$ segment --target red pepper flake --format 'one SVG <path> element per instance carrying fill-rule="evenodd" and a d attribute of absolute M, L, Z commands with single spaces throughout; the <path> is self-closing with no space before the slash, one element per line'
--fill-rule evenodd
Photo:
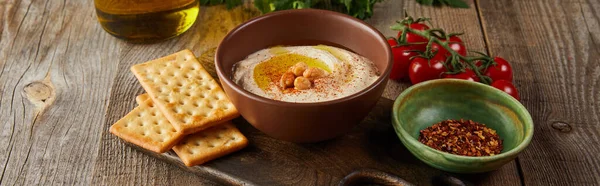
<path fill-rule="evenodd" d="M 469 120 L 466 121 L 462 119 L 460 120 L 446 120 L 429 127 L 420 131 L 419 141 L 428 146 L 435 149 L 453 154 L 467 156 L 492 156 L 500 153 L 503 149 L 502 142 L 495 130 L 489 128 L 482 124 Z"/>

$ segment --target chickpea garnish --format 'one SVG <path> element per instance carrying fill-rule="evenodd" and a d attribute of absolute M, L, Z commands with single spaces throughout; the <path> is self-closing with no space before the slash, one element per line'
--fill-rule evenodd
<path fill-rule="evenodd" d="M 286 87 L 290 87 L 294 86 L 294 81 L 295 77 L 293 73 L 289 72 L 287 72 L 283 74 L 280 80 L 280 86 L 284 89 L 288 88 Z"/>
<path fill-rule="evenodd" d="M 311 87 L 311 83 L 309 79 L 304 77 L 300 77 L 302 76 L 295 78 L 294 83 L 295 89 L 299 90 L 303 90 L 308 89 Z"/>
<path fill-rule="evenodd" d="M 279 83 L 285 94 L 286 88 L 291 87 L 295 88 L 297 90 L 303 90 L 311 88 L 312 84 L 314 80 L 325 76 L 325 71 L 319 68 L 313 67 L 309 67 L 305 62 L 300 62 L 289 68 L 289 70 L 282 75 Z"/>
<path fill-rule="evenodd" d="M 304 71 L 303 76 L 311 81 L 312 81 L 319 78 L 323 77 L 325 74 L 324 70 L 323 70 L 319 68 L 314 67 L 310 67 Z"/>
<path fill-rule="evenodd" d="M 291 67 L 291 69 L 290 69 L 293 74 L 297 76 L 302 76 L 305 71 L 308 67 L 308 65 L 306 63 L 300 62 Z"/>

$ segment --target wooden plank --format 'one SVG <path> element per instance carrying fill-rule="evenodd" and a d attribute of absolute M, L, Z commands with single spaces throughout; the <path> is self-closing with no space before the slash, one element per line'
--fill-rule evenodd
<path fill-rule="evenodd" d="M 98 158 L 95 164 L 92 183 L 100 185 L 175 185 L 204 184 L 218 184 L 229 183 L 221 179 L 215 180 L 215 177 L 199 177 L 193 174 L 187 173 L 175 167 L 143 154 L 136 150 L 128 147 L 114 136 L 107 131 L 109 127 L 133 108 L 135 104 L 134 97 L 144 91 L 129 70 L 130 66 L 170 54 L 187 48 L 199 54 L 207 51 L 208 56 L 228 31 L 245 20 L 257 15 L 257 12 L 239 7 L 229 12 L 224 6 L 215 6 L 213 7 L 202 7 L 196 24 L 185 33 L 178 37 L 170 40 L 153 44 L 140 45 L 136 44 L 124 44 L 124 52 L 119 56 L 117 74 L 112 90 L 106 116 L 106 121 L 101 124 L 102 133 L 100 146 L 98 150 Z"/>
<path fill-rule="evenodd" d="M 95 14 L 92 1 L 57 1 L 3 0 L 0 5 L 0 79 L 0 185 L 78 185 L 87 184 L 91 181 L 90 175 L 93 170 L 92 162 L 96 159 L 96 149 L 102 129 L 97 125 L 104 120 L 105 107 L 116 71 L 116 55 L 107 55 L 119 53 L 120 42 L 105 34 L 94 20 Z"/>
<path fill-rule="evenodd" d="M 142 90 L 127 70 L 129 65 L 158 57 L 185 48 L 191 48 L 198 54 L 208 50 L 216 44 L 230 26 L 248 18 L 248 14 L 240 12 L 224 13 L 203 9 L 201 21 L 191 31 L 176 39 L 151 45 L 133 45 L 124 43 L 106 34 L 94 20 L 95 15 L 91 1 L 9 1 L 0 2 L 0 31 L 0 69 L 0 128 L 0 163 L 1 169 L 0 184 L 30 185 L 35 184 L 86 184 L 90 183 L 106 185 L 145 184 L 169 185 L 212 184 L 216 183 L 186 173 L 125 146 L 106 132 L 109 125 L 133 107 L 133 97 Z M 449 27 L 463 19 L 471 20 L 468 13 L 465 17 L 453 16 L 453 11 L 465 12 L 469 10 L 423 8 L 410 1 L 402 1 L 409 10 L 418 10 L 439 20 L 455 20 L 441 27 Z M 473 183 L 488 183 L 499 178 L 511 179 L 512 166 L 508 165 L 489 176 L 484 175 L 481 182 L 471 176 Z M 414 169 L 415 173 L 398 173 L 403 177 L 408 176 L 413 183 L 428 184 L 430 176 L 441 172 L 430 173 L 426 170 Z M 346 166 L 340 169 L 324 167 L 325 171 L 334 170 L 336 178 L 347 173 L 352 167 Z M 328 145 L 318 144 L 300 152 L 321 153 Z M 387 0 L 386 4 L 378 5 L 377 9 L 388 9 L 383 5 L 392 5 L 389 11 L 393 14 L 402 9 Z M 210 26 L 218 28 L 216 32 L 199 32 Z M 395 97 L 401 89 L 385 93 L 390 97 Z M 345 163 L 329 155 L 327 161 Z M 387 30 L 388 23 L 382 22 L 378 28 Z M 322 175 L 306 168 L 307 175 Z M 395 139 L 388 134 L 381 139 Z M 203 24 L 202 20 L 210 19 L 209 24 Z M 317 162 L 311 162 L 310 166 L 318 166 Z M 407 163 L 418 163 L 414 158 Z M 370 21 L 376 25 L 376 16 Z M 471 43 L 470 39 L 465 39 L 472 49 Z M 381 166 L 389 170 L 392 165 Z M 400 157 L 409 155 L 405 151 Z M 106 117 L 102 114 L 108 109 Z M 430 175 L 424 178 L 418 175 Z M 336 183 L 332 181 L 318 183 Z M 370 133 L 377 136 L 377 131 Z"/>
<path fill-rule="evenodd" d="M 489 1 L 477 0 L 478 8 L 481 14 L 490 50 L 493 54 L 505 57 L 512 65 L 515 72 L 515 83 L 521 94 L 522 103 L 528 108 L 536 125 L 532 143 L 518 158 L 522 169 L 524 182 L 528 185 L 600 185 L 600 144 L 600 82 L 600 2 L 587 0 L 549 0 L 545 1 L 519 0 Z"/>
<path fill-rule="evenodd" d="M 349 134 L 335 140 L 313 144 L 295 144 L 272 139 L 259 132 L 242 120 L 236 120 L 244 134 L 249 137 L 251 145 L 246 149 L 199 167 L 190 168 L 186 170 L 223 184 L 237 184 L 239 180 L 261 185 L 279 185 L 283 184 L 302 185 L 334 185 L 345 175 L 359 168 L 374 168 L 396 174 L 410 182 L 420 185 L 431 185 L 431 180 L 445 173 L 427 166 L 415 158 L 402 146 L 391 128 L 389 117 L 391 100 L 382 99 L 370 118 Z M 119 70 L 113 88 L 104 126 L 106 130 L 113 123 L 133 108 L 135 96 L 143 91 L 128 69 L 130 65 L 169 54 L 184 48 L 192 48 L 197 54 L 204 52 L 205 56 L 200 59 L 210 70 L 212 64 L 211 50 L 230 28 L 244 20 L 248 14 L 227 12 L 223 9 L 208 8 L 192 30 L 178 38 L 168 41 L 151 45 L 126 45 L 124 54 L 120 58 Z M 159 179 L 162 170 L 156 170 L 154 161 L 138 155 L 137 151 L 124 146 L 122 142 L 106 131 L 102 136 L 93 182 L 104 185 L 134 183 L 146 183 L 147 177 Z M 401 19 L 403 14 L 400 10 L 407 6 L 416 15 L 431 15 L 439 26 L 453 31 L 468 30 L 476 30 L 480 32 L 470 32 L 463 37 L 471 49 L 483 51 L 484 45 L 475 9 L 458 9 L 422 7 L 413 1 L 403 1 L 399 4 L 394 1 L 387 1 L 376 6 L 377 15 L 368 21 L 387 35 L 395 35 L 387 28 L 397 19 Z M 466 175 L 453 175 L 471 183 L 497 185 L 520 184 L 515 163 L 511 163 L 498 171 L 488 174 Z M 393 98 L 409 85 L 405 83 L 389 83 L 385 97 Z M 167 162 L 183 167 L 171 153 L 161 155 L 151 154 Z M 224 179 L 214 179 L 224 174 L 234 176 Z M 465 22 L 469 24 L 455 24 Z M 121 165 L 118 169 L 115 164 Z M 188 42 L 192 40 L 200 42 Z"/>

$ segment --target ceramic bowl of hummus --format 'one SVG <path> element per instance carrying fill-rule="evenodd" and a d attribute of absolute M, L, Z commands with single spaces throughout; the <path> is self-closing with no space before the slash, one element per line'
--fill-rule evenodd
<path fill-rule="evenodd" d="M 331 11 L 310 9 L 273 12 L 250 20 L 231 31 L 223 40 L 217 49 L 215 60 L 216 70 L 224 90 L 243 117 L 256 128 L 268 135 L 278 139 L 295 142 L 314 142 L 326 140 L 342 135 L 364 119 L 381 96 L 386 86 L 392 63 L 392 54 L 385 37 L 374 28 L 359 20 L 347 15 Z"/>

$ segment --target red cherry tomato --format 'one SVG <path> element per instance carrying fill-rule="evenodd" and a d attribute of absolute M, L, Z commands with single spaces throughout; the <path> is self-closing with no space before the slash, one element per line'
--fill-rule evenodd
<path fill-rule="evenodd" d="M 425 38 L 421 36 L 411 33 L 407 33 L 406 38 L 407 43 L 420 43 L 412 45 L 414 49 L 422 51 L 425 51 L 427 44 L 428 40 Z M 429 28 L 426 24 L 418 23 L 413 23 L 408 26 L 411 28 L 417 30 L 428 30 Z M 398 32 L 398 37 L 399 39 L 402 35 L 402 31 Z"/>
<path fill-rule="evenodd" d="M 430 29 L 429 26 L 425 25 L 427 24 L 419 23 L 412 23 L 410 26 L 410 28 L 418 30 L 426 30 Z"/>
<path fill-rule="evenodd" d="M 475 72 L 473 70 L 469 69 L 465 69 L 465 72 L 463 72 L 456 74 L 447 74 L 443 75 L 444 78 L 448 78 L 459 79 L 467 80 L 477 82 L 481 81 L 480 80 L 477 76 Z"/>
<path fill-rule="evenodd" d="M 451 36 L 449 39 L 449 47 L 451 48 L 459 54 L 463 56 L 466 56 L 467 52 L 467 50 L 462 40 L 457 36 Z"/>
<path fill-rule="evenodd" d="M 396 39 L 397 38 L 388 38 L 387 41 L 390 46 L 393 47 L 398 45 L 398 43 Z"/>
<path fill-rule="evenodd" d="M 445 48 L 444 48 L 440 45 L 434 42 L 431 46 L 431 50 L 432 52 L 436 52 L 436 55 L 434 57 L 444 58 L 444 59 L 451 55 L 450 54 Z"/>
<path fill-rule="evenodd" d="M 510 95 L 515 98 L 515 99 L 520 100 L 520 98 L 517 90 L 511 82 L 506 80 L 496 80 L 490 85 Z"/>
<path fill-rule="evenodd" d="M 414 49 L 410 46 L 399 46 L 397 47 L 392 47 L 393 57 L 394 55 L 394 61 L 390 76 L 390 79 L 397 80 L 407 77 L 408 77 L 408 71 L 411 61 L 410 59 L 414 56 L 418 55 L 418 53 L 413 51 Z"/>
<path fill-rule="evenodd" d="M 455 51 L 459 54 L 463 56 L 466 56 L 467 52 L 466 48 L 464 45 L 463 41 L 457 36 L 451 36 L 449 41 L 448 43 L 449 47 Z M 450 56 L 450 53 L 444 48 L 440 45 L 436 43 L 432 43 L 431 48 L 433 52 L 438 51 L 435 55 Z M 444 39 L 440 39 L 440 41 L 444 42 L 446 40 Z"/>
<path fill-rule="evenodd" d="M 412 83 L 415 84 L 429 80 L 436 79 L 440 78 L 440 77 L 446 70 L 443 64 L 445 62 L 445 58 L 439 57 L 434 57 L 429 61 L 425 58 L 417 57 L 412 60 L 409 69 L 409 76 Z"/>
<path fill-rule="evenodd" d="M 508 62 L 504 59 L 500 57 L 495 57 L 494 60 L 496 63 L 496 65 L 489 66 L 488 68 L 483 71 L 485 75 L 490 77 L 493 81 L 504 80 L 511 82 L 512 82 L 513 76 L 512 68 Z"/>

